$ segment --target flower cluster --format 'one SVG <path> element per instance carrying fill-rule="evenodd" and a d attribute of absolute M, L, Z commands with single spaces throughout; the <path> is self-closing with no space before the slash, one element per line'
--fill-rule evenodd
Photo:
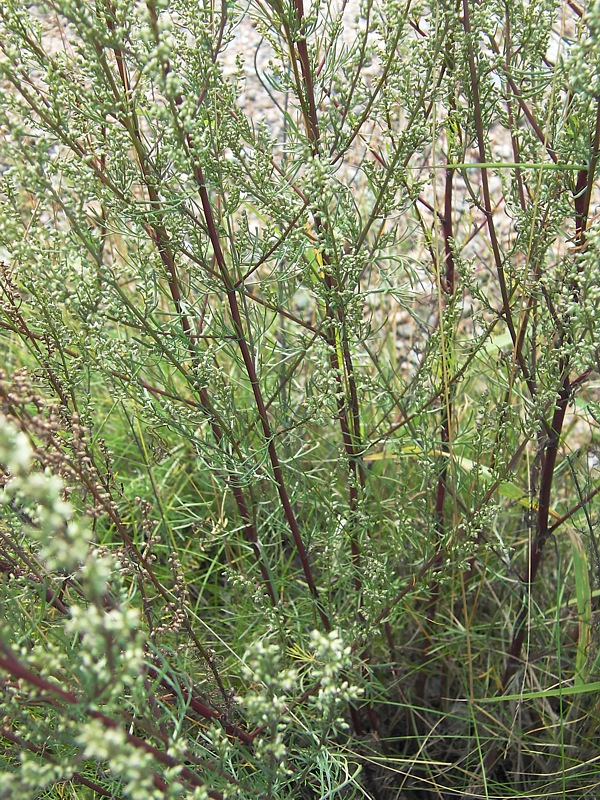
<path fill-rule="evenodd" d="M 356 700 L 362 695 L 363 689 L 352 683 L 346 675 L 352 663 L 350 646 L 345 644 L 338 630 L 335 629 L 326 634 L 314 629 L 311 634 L 311 647 L 313 651 L 315 660 L 311 670 L 311 676 L 319 682 L 319 689 L 314 699 L 315 704 L 324 718 L 329 718 L 332 724 L 341 729 L 348 727 L 341 717 L 334 718 L 339 709 L 342 702 L 352 702 Z"/>
<path fill-rule="evenodd" d="M 108 555 L 100 556 L 91 542 L 86 525 L 75 519 L 74 508 L 64 500 L 65 488 L 62 480 L 48 471 L 40 472 L 34 469 L 34 452 L 26 435 L 4 416 L 0 414 L 0 463 L 6 466 L 7 479 L 0 495 L 0 505 L 8 506 L 24 520 L 23 532 L 50 576 L 68 573 L 70 580 L 76 580 L 83 591 L 83 599 L 71 600 L 67 616 L 59 620 L 63 634 L 74 643 L 68 652 L 60 652 L 52 642 L 46 648 L 20 649 L 19 654 L 24 660 L 23 666 L 47 677 L 51 684 L 62 683 L 69 674 L 75 677 L 96 704 L 105 704 L 116 698 L 120 698 L 140 680 L 140 670 L 144 654 L 137 609 L 110 601 L 110 589 L 114 574 L 118 575 L 117 563 Z M 84 757 L 109 762 L 110 769 L 121 777 L 131 799 L 155 797 L 149 764 L 153 757 L 138 748 L 127 747 L 124 729 L 93 719 L 84 724 L 77 739 Z M 73 769 L 68 765 L 45 764 L 29 757 L 22 757 L 19 775 L 2 776 L 27 793 L 64 777 Z"/>
<path fill-rule="evenodd" d="M 272 763 L 278 764 L 281 770 L 285 771 L 285 760 L 287 752 L 284 740 L 287 727 L 290 719 L 287 713 L 288 702 L 293 695 L 293 690 L 297 684 L 298 675 L 295 669 L 280 669 L 281 656 L 279 647 L 274 643 L 258 641 L 246 652 L 242 666 L 242 673 L 245 679 L 252 683 L 253 688 L 238 699 L 249 719 L 256 725 L 265 727 L 269 735 L 260 738 L 257 745 L 262 756 Z"/>

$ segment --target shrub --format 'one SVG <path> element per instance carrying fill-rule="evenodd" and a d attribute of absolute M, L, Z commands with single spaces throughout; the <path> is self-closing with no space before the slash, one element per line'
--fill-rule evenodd
<path fill-rule="evenodd" d="M 600 4 L 567 2 L 358 2 L 133 0 L 43 0 L 29 4 L 0 0 L 2 289 L 0 404 L 2 623 L 0 633 L 3 703 L 0 797 L 269 798 L 597 796 L 598 668 L 597 623 L 599 451 L 600 227 L 596 213 L 600 118 Z"/>

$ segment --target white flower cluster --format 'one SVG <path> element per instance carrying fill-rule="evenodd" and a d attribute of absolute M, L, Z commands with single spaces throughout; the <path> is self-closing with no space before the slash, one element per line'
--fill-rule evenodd
<path fill-rule="evenodd" d="M 116 567 L 111 558 L 99 556 L 91 545 L 87 528 L 84 522 L 74 519 L 74 510 L 71 504 L 64 500 L 65 486 L 62 479 L 52 474 L 47 469 L 44 473 L 32 471 L 33 451 L 27 436 L 16 428 L 14 424 L 0 414 L 0 464 L 6 465 L 9 477 L 0 495 L 0 505 L 18 504 L 19 508 L 32 522 L 24 528 L 28 537 L 40 545 L 38 554 L 50 572 L 60 571 L 78 573 L 89 600 L 100 600 Z"/>
<path fill-rule="evenodd" d="M 173 17 L 169 10 L 166 3 L 156 3 L 154 9 L 150 9 L 148 3 L 139 3 L 137 10 L 140 40 L 150 49 L 148 53 L 142 55 L 141 62 L 145 62 L 144 73 L 157 80 L 164 90 L 166 97 L 173 99 L 182 94 L 183 87 L 176 68 L 178 46 Z"/>
<path fill-rule="evenodd" d="M 19 475 L 27 471 L 30 466 L 32 459 L 32 450 L 28 440 L 25 434 L 19 431 L 4 416 L 0 416 L 0 463 L 4 463 L 7 467 L 8 471 L 13 475 Z"/>
<path fill-rule="evenodd" d="M 133 800 L 157 800 L 164 797 L 164 791 L 154 788 L 153 775 L 153 759 L 152 755 L 128 743 L 126 734 L 121 728 L 109 728 L 99 720 L 93 719 L 83 725 L 77 739 L 85 757 L 108 763 L 111 771 L 123 778 L 125 795 Z"/>
<path fill-rule="evenodd" d="M 598 310 L 600 299 L 600 226 L 594 218 L 586 234 L 586 246 L 575 253 L 574 257 L 565 260 L 560 264 L 561 272 L 556 279 L 561 282 L 555 303 L 566 333 L 561 353 L 569 356 L 573 369 L 579 372 L 587 370 L 598 370 L 600 363 L 600 317 Z"/>
<path fill-rule="evenodd" d="M 285 741 L 292 718 L 290 710 L 293 699 L 299 696 L 301 683 L 300 671 L 294 668 L 281 668 L 281 655 L 278 645 L 258 640 L 245 654 L 242 669 L 243 677 L 252 682 L 252 689 L 238 700 L 253 723 L 265 728 L 265 734 L 256 741 L 256 751 L 259 757 L 276 763 L 280 773 L 285 775 L 286 769 L 285 763 L 288 753 Z M 301 682 L 318 685 L 318 690 L 310 699 L 311 707 L 318 711 L 320 719 L 316 727 L 328 735 L 346 729 L 347 725 L 339 714 L 341 704 L 354 701 L 362 695 L 362 689 L 350 683 L 345 675 L 352 663 L 351 648 L 345 644 L 338 629 L 326 634 L 314 629 L 310 636 L 310 649 L 313 653 L 308 653 L 308 669 Z"/>
<path fill-rule="evenodd" d="M 357 699 L 363 692 L 360 688 L 352 684 L 342 674 L 351 667 L 351 648 L 345 644 L 338 630 L 335 629 L 326 634 L 313 630 L 311 634 L 311 647 L 315 656 L 315 663 L 311 670 L 313 677 L 320 682 L 319 690 L 314 699 L 315 704 L 324 717 L 334 714 L 341 701 L 351 702 Z M 346 727 L 344 721 L 336 718 L 335 722 L 338 727 Z"/>
<path fill-rule="evenodd" d="M 139 616 L 137 609 L 131 608 L 117 608 L 105 611 L 92 604 L 85 608 L 75 605 L 71 607 L 71 618 L 65 626 L 66 632 L 80 636 L 81 646 L 81 661 L 88 675 L 95 674 L 100 685 L 110 679 L 110 689 L 113 696 L 122 695 L 122 689 L 137 681 L 144 654 L 141 640 L 138 634 Z"/>
<path fill-rule="evenodd" d="M 43 763 L 33 755 L 24 750 L 20 755 L 20 769 L 18 773 L 11 773 L 5 772 L 0 775 L 0 798 L 20 798 L 38 796 L 40 790 L 61 779 L 65 780 L 65 772 L 60 764 Z"/>
<path fill-rule="evenodd" d="M 574 92 L 589 98 L 597 99 L 600 95 L 600 2 L 595 0 L 588 9 L 584 19 L 588 27 L 589 35 L 583 38 L 572 46 L 565 66 L 571 87 Z"/>
<path fill-rule="evenodd" d="M 27 527 L 27 534 L 41 544 L 40 556 L 50 570 L 62 570 L 71 571 L 78 568 L 87 556 L 89 547 L 85 537 L 85 531 L 79 523 L 73 520 L 73 510 L 71 505 L 63 500 L 64 485 L 61 479 L 49 473 L 30 472 L 33 456 L 32 449 L 25 434 L 17 430 L 11 422 L 0 416 L 0 463 L 6 464 L 10 477 L 0 496 L 0 505 L 7 505 L 13 501 L 17 502 L 33 523 Z"/>
<path fill-rule="evenodd" d="M 297 672 L 293 668 L 280 670 L 280 652 L 277 644 L 259 641 L 245 653 L 242 672 L 245 679 L 258 685 L 244 696 L 237 698 L 253 723 L 265 727 L 270 735 L 259 739 L 256 752 L 259 757 L 280 765 L 281 771 L 285 772 L 284 760 L 287 754 L 284 738 L 289 719 L 286 713 L 289 699 L 298 679 Z"/>
<path fill-rule="evenodd" d="M 334 169 L 329 161 L 317 155 L 312 154 L 306 158 L 305 189 L 307 195 L 312 196 L 315 210 L 320 214 L 333 203 L 339 199 L 341 188 L 339 183 L 336 179 L 334 173 Z"/>
<path fill-rule="evenodd" d="M 43 473 L 32 471 L 33 451 L 26 436 L 10 421 L 0 414 L 0 464 L 5 464 L 10 477 L 0 495 L 0 505 L 15 505 L 31 522 L 23 530 L 38 546 L 38 555 L 49 572 L 67 571 L 75 575 L 84 592 L 87 603 L 79 605 L 72 601 L 69 609 L 70 619 L 64 619 L 64 632 L 76 642 L 77 650 L 61 660 L 51 648 L 21 653 L 31 664 L 42 663 L 42 674 L 66 674 L 73 659 L 78 676 L 85 675 L 86 682 L 104 703 L 111 697 L 122 697 L 124 689 L 140 679 L 140 667 L 144 654 L 137 610 L 126 606 L 104 607 L 111 578 L 117 571 L 116 562 L 108 556 L 100 556 L 90 542 L 87 527 L 73 519 L 75 509 L 63 499 L 64 486 L 61 480 L 47 471 Z M 123 780 L 125 794 L 135 800 L 156 797 L 150 767 L 152 756 L 128 744 L 124 730 L 109 727 L 97 719 L 84 724 L 78 739 L 86 757 L 109 762 L 109 768 Z M 54 781 L 65 778 L 68 765 L 57 773 L 55 768 L 35 761 L 36 775 L 32 773 L 33 763 L 24 759 L 19 774 L 10 778 L 18 786 L 38 789 Z"/>

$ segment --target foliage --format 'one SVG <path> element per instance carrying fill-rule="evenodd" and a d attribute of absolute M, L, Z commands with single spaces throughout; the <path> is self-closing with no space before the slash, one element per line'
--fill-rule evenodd
<path fill-rule="evenodd" d="M 0 521 L 2 718 L 0 798 L 211 798 L 596 797 L 599 669 L 597 609 L 600 557 L 595 536 L 599 515 L 600 221 L 596 213 L 600 120 L 600 3 L 367 0 L 345 2 L 165 0 L 0 0 L 0 261 L 0 454 L 3 514 Z"/>

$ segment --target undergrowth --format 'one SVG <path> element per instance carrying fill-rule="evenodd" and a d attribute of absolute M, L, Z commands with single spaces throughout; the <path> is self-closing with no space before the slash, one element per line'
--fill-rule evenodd
<path fill-rule="evenodd" d="M 31 3 L 0 0 L 0 261 L 1 666 L 0 798 L 475 798 L 598 797 L 599 674 L 598 625 L 600 250 L 597 179 L 600 138 L 600 5 L 546 0 L 303 2 L 299 0 L 43 0 Z"/>

